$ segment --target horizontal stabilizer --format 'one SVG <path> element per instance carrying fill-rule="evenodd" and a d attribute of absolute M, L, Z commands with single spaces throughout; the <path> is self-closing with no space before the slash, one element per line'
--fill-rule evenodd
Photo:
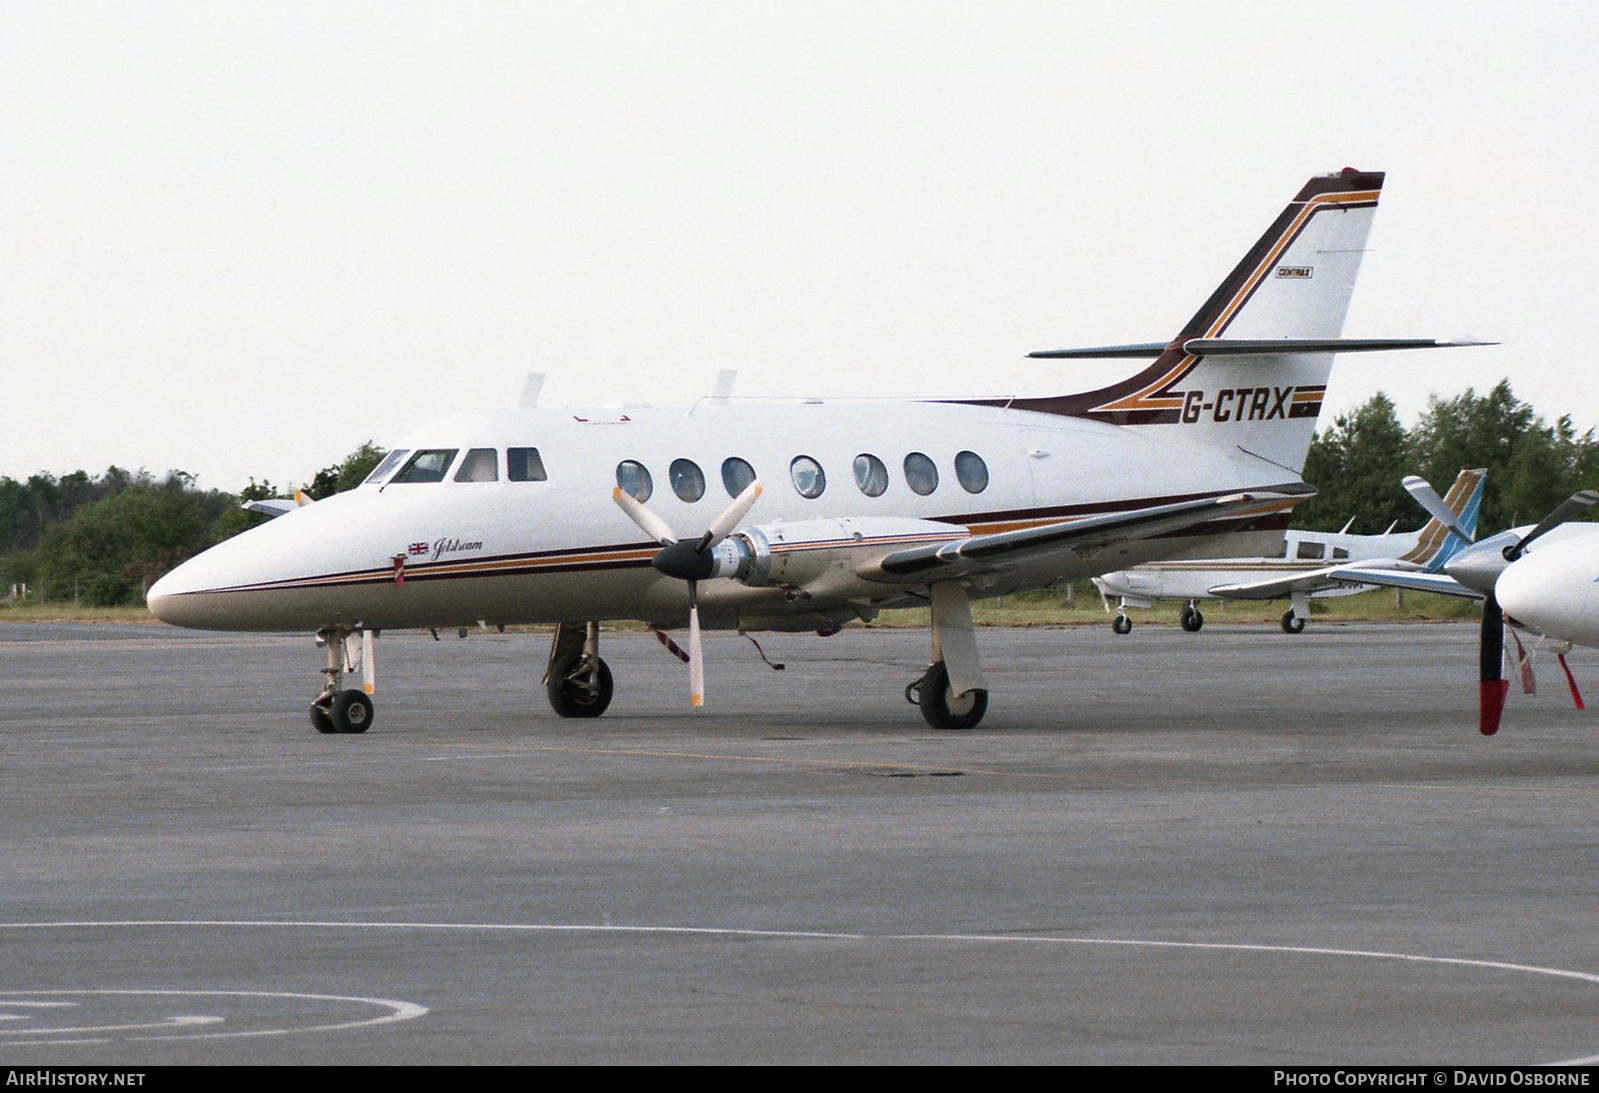
<path fill-rule="evenodd" d="M 1418 339 L 1223 339 L 1192 338 L 1175 344 L 1187 355 L 1198 357 L 1273 355 L 1327 352 L 1373 352 L 1429 348 L 1454 348 L 1495 345 L 1499 343 L 1473 340 Z M 1093 348 L 1037 351 L 1028 354 L 1031 359 L 1078 359 L 1144 357 L 1153 358 L 1172 346 L 1164 343 L 1141 343 Z"/>
<path fill-rule="evenodd" d="M 259 513 L 272 517 L 280 516 L 299 507 L 295 500 L 289 499 L 263 499 L 246 502 L 241 507 L 248 511 Z"/>

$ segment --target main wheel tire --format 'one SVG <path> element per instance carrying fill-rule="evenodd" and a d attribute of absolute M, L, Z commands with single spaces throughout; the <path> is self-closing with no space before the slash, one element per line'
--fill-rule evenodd
<path fill-rule="evenodd" d="M 1195 608 L 1188 608 L 1183 611 L 1180 622 L 1183 630 L 1190 632 L 1197 632 L 1203 627 L 1204 621 L 1202 613 Z"/>
<path fill-rule="evenodd" d="M 1112 629 L 1116 634 L 1123 635 L 1130 633 L 1133 625 L 1131 619 L 1125 615 L 1119 615 L 1113 620 Z"/>
<path fill-rule="evenodd" d="M 1305 619 L 1297 615 L 1291 609 L 1284 613 L 1281 619 L 1281 627 L 1284 632 L 1290 634 L 1300 634 L 1305 628 Z"/>
<path fill-rule="evenodd" d="M 596 658 L 596 668 L 592 681 L 575 680 L 569 677 L 578 670 L 582 660 L 581 651 L 561 656 L 550 666 L 547 685 L 547 693 L 551 707 L 560 717 L 577 718 L 596 718 L 603 714 L 611 701 L 614 689 L 611 672 L 604 659 Z"/>
<path fill-rule="evenodd" d="M 976 727 L 985 716 L 989 692 L 978 688 L 960 696 L 950 695 L 948 673 L 944 662 L 940 661 L 931 666 L 923 676 L 919 688 L 920 708 L 925 720 L 936 730 L 964 730 Z"/>
<path fill-rule="evenodd" d="M 323 734 L 334 734 L 338 731 L 333 722 L 327 707 L 313 702 L 309 708 L 310 722 L 317 732 Z"/>
<path fill-rule="evenodd" d="M 374 717 L 374 706 L 371 698 L 362 691 L 354 689 L 345 689 L 334 696 L 329 711 L 329 717 L 336 732 L 350 734 L 365 733 L 370 727 Z"/>

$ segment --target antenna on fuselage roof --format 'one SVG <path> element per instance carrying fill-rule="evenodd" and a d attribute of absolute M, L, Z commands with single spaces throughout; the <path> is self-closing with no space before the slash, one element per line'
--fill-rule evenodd
<path fill-rule="evenodd" d="M 536 408 L 546 374 L 541 372 L 532 372 L 526 374 L 518 404 L 518 409 L 532 409 Z"/>
<path fill-rule="evenodd" d="M 718 371 L 712 395 L 713 400 L 721 402 L 727 401 L 731 395 L 738 373 L 736 369 L 723 369 Z"/>

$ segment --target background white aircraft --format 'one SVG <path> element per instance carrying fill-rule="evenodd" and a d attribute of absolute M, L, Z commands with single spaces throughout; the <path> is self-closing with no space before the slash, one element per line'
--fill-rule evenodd
<path fill-rule="evenodd" d="M 1599 493 L 1586 489 L 1571 496 L 1537 524 L 1510 529 L 1462 549 L 1444 565 L 1442 573 L 1411 573 L 1353 566 L 1339 574 L 1338 580 L 1414 589 L 1483 600 L 1479 657 L 1479 731 L 1486 736 L 1497 732 L 1509 686 L 1504 669 L 1506 654 L 1504 635 L 1506 620 L 1536 632 L 1555 650 L 1576 706 L 1583 708 L 1582 699 L 1564 655 L 1573 645 L 1599 646 L 1599 525 L 1567 523 L 1599 500 Z M 1469 538 L 1427 483 L 1413 476 L 1405 480 L 1406 489 L 1462 542 Z M 1526 687 L 1531 687 L 1531 667 L 1517 638 L 1517 661 Z"/>
<path fill-rule="evenodd" d="M 890 605 L 931 607 L 931 666 L 905 690 L 935 728 L 968 729 L 981 721 L 989 700 L 968 601 L 1166 558 L 1261 554 L 1277 546 L 1293 504 L 1314 493 L 1299 478 L 1335 352 L 1440 346 L 1433 340 L 1342 340 L 1341 328 L 1384 176 L 1350 169 L 1309 180 L 1182 330 L 1168 341 L 1033 356 L 1148 358 L 1123 380 L 1097 390 L 1045 398 L 890 402 L 708 399 L 685 411 L 654 408 L 507 411 L 450 418 L 424 426 L 396 447 L 362 487 L 285 513 L 182 564 L 149 589 L 150 609 L 167 622 L 206 629 L 314 630 L 327 648 L 326 684 L 310 708 L 320 732 L 362 732 L 372 723 L 372 637 L 383 628 L 556 623 L 545 680 L 551 705 L 561 716 L 597 716 L 610 704 L 614 681 L 598 650 L 602 621 L 639 619 L 658 629 L 688 626 L 692 702 L 703 696 L 699 627 L 833 631 Z M 345 675 L 358 669 L 364 686 L 344 688 Z"/>
<path fill-rule="evenodd" d="M 1415 532 L 1363 535 L 1340 533 L 1288 530 L 1277 556 L 1157 561 L 1093 578 L 1102 595 L 1120 597 L 1112 629 L 1122 635 L 1132 630 L 1128 607 L 1147 608 L 1159 599 L 1184 601 L 1179 623 L 1185 631 L 1196 632 L 1204 625 L 1198 605 L 1202 599 L 1291 600 L 1291 605 L 1281 618 L 1282 630 L 1293 635 L 1302 632 L 1308 618 L 1310 597 L 1352 595 L 1367 589 L 1337 581 L 1337 573 L 1352 563 L 1428 572 L 1440 572 L 1445 562 L 1462 548 L 1462 543 L 1435 517 Z M 1474 534 L 1481 502 L 1484 469 L 1463 469 L 1443 501 L 1468 536 Z"/>

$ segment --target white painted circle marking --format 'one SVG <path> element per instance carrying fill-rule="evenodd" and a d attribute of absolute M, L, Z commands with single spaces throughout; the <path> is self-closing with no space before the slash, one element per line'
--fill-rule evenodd
<path fill-rule="evenodd" d="M 233 1000 L 282 1000 L 377 1008 L 384 1011 L 373 1016 L 303 1025 L 216 1031 L 209 1030 L 228 1021 L 228 1017 L 211 1014 L 175 1014 L 159 1019 L 97 1024 L 0 1026 L 0 1046 L 101 1042 L 109 1040 L 170 1040 L 240 1038 L 332 1031 L 376 1026 L 414 1019 L 428 1013 L 428 1008 L 409 1002 L 379 998 L 278 991 L 148 989 L 63 989 L 53 990 L 0 991 L 0 1010 L 76 1009 L 85 1003 L 60 999 L 144 998 L 165 1000 L 202 1000 L 211 1004 Z M 18 1012 L 6 1016 L 27 1022 L 36 1015 Z"/>
<path fill-rule="evenodd" d="M 871 934 L 851 931 L 781 930 L 747 928 L 597 924 L 397 922 L 362 920 L 196 920 L 121 920 L 0 923 L 0 930 L 126 928 L 364 929 L 406 931 L 569 933 L 742 937 L 794 940 L 806 939 L 875 942 L 963 943 L 1127 947 L 1184 950 L 1347 957 L 1520 973 L 1599 984 L 1599 974 L 1516 962 L 1319 946 L 1013 934 L 926 933 Z M 394 1008 L 392 1013 L 379 1018 L 309 1028 L 270 1030 L 235 1033 L 198 1033 L 194 1037 L 274 1035 L 392 1023 L 424 1015 L 428 1009 L 411 1003 L 379 999 L 272 992 L 136 991 L 37 991 L 0 993 L 0 1001 L 15 995 L 119 994 L 184 994 L 203 996 L 280 997 L 370 1003 Z M 1599 1062 L 1598 1054 L 1543 1065 L 1578 1066 Z M 0 1044 L 17 1042 L 3 1035 L 14 1030 L 0 1030 Z"/>

